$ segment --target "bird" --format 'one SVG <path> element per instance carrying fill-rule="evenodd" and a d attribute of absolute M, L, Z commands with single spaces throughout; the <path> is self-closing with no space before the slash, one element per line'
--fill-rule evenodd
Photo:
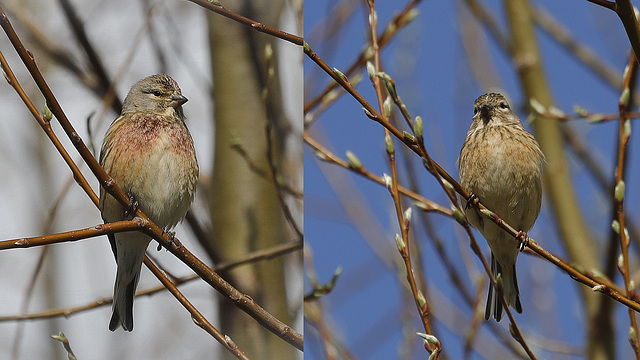
<path fill-rule="evenodd" d="M 529 231 L 535 223 L 540 211 L 542 199 L 542 179 L 545 157 L 533 135 L 526 131 L 517 115 L 513 112 L 504 96 L 498 93 L 488 93 L 478 97 L 474 103 L 474 113 L 470 127 L 460 153 L 458 164 L 460 184 L 486 207 L 515 229 L 521 232 Z M 503 293 L 507 304 L 520 313 L 522 312 L 516 273 L 516 262 L 520 246 L 517 240 L 490 220 L 482 216 L 476 208 L 467 204 L 465 212 L 469 222 L 484 236 L 491 250 L 491 271 L 495 278 L 501 277 Z M 490 284 L 485 312 L 485 320 L 489 320 L 492 315 L 498 323 L 503 315 L 503 307 L 497 293 Z"/>
<path fill-rule="evenodd" d="M 186 125 L 182 105 L 187 101 L 176 81 L 166 74 L 156 74 L 144 78 L 133 85 L 124 100 L 121 113 L 111 124 L 103 140 L 99 160 L 100 164 L 115 182 L 130 198 L 130 206 L 124 206 L 101 187 L 99 204 L 102 218 L 106 224 L 132 218 L 137 207 L 156 224 L 168 232 L 184 218 L 194 198 L 199 169 L 192 137 Z M 108 327 L 113 332 L 120 326 L 126 331 L 133 331 L 133 302 L 146 249 L 151 239 L 142 232 L 128 231 L 108 235 L 117 266 L 111 319 Z"/>

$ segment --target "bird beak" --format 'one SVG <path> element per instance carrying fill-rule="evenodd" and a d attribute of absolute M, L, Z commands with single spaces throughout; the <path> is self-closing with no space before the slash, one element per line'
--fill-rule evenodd
<path fill-rule="evenodd" d="M 481 118 L 488 120 L 491 118 L 491 113 L 494 107 L 488 104 L 484 104 L 481 109 L 480 111 L 481 113 Z"/>
<path fill-rule="evenodd" d="M 176 108 L 182 105 L 188 101 L 188 100 L 184 95 L 180 94 L 176 94 L 172 96 L 172 100 L 169 104 L 170 107 L 172 107 Z"/>

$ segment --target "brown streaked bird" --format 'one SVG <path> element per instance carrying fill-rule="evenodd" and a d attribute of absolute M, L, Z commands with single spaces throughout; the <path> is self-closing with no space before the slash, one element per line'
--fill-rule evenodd
<path fill-rule="evenodd" d="M 192 138 L 186 126 L 182 106 L 188 99 L 182 95 L 178 85 L 170 76 L 161 74 L 147 77 L 133 85 L 124 101 L 121 115 L 112 122 L 105 136 L 100 153 L 100 164 L 119 186 L 143 212 L 159 226 L 168 231 L 183 219 L 194 198 L 199 170 Z M 125 331 L 133 331 L 133 301 L 146 249 L 151 239 L 141 232 L 125 232 L 108 235 L 117 265 L 117 271 L 114 289 L 113 312 L 109 325 L 111 332 L 122 326 Z M 100 192 L 100 207 L 104 222 L 113 222 L 132 218 L 130 212 L 101 187 Z"/>
<path fill-rule="evenodd" d="M 542 196 L 542 177 L 545 158 L 534 136 L 525 130 L 520 120 L 510 108 L 503 95 L 496 93 L 488 93 L 477 98 L 474 103 L 474 116 L 458 159 L 458 163 L 461 185 L 478 198 L 480 202 L 517 230 L 528 231 L 533 225 L 540 211 Z M 487 241 L 491 250 L 491 267 L 494 277 L 502 276 L 503 292 L 506 302 L 518 312 L 522 313 L 516 274 L 516 262 L 519 251 L 518 241 L 490 220 L 485 218 L 474 207 L 469 207 L 466 211 L 467 218 L 474 227 L 479 230 Z M 485 321 L 493 315 L 497 322 L 503 317 L 503 307 L 497 293 L 490 284 L 485 314 Z"/>

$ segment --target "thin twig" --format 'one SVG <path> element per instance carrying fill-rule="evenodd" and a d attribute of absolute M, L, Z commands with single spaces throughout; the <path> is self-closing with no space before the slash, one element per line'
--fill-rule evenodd
<path fill-rule="evenodd" d="M 257 31 L 262 32 L 287 41 L 299 46 L 303 46 L 303 38 L 268 26 L 233 12 L 223 7 L 221 3 L 217 1 L 197 0 L 189 0 L 189 1 L 235 21 L 249 26 Z"/>
<path fill-rule="evenodd" d="M 88 62 L 97 78 L 99 84 L 96 88 L 100 90 L 99 97 L 108 97 L 111 101 L 110 106 L 115 112 L 119 113 L 122 106 L 122 102 L 115 93 L 115 89 L 104 65 L 93 44 L 90 40 L 84 28 L 83 23 L 70 0 L 58 0 L 63 10 L 65 16 L 77 41 L 80 45 L 87 57 Z"/>
<path fill-rule="evenodd" d="M 284 197 L 283 188 L 279 179 L 273 152 L 273 142 L 271 133 L 272 123 L 268 121 L 265 128 L 267 143 L 267 163 L 268 163 L 271 175 L 271 180 L 275 187 L 276 193 L 285 217 L 290 226 L 295 232 L 298 239 L 302 241 L 304 239 L 304 235 L 298 223 L 294 217 Z"/>
<path fill-rule="evenodd" d="M 382 49 L 398 34 L 400 30 L 410 23 L 416 14 L 413 10 L 421 0 L 413 0 L 408 2 L 404 8 L 390 20 L 381 34 L 377 36 L 378 40 L 378 47 Z M 371 56 L 370 48 L 364 48 L 343 74 L 348 77 L 354 76 L 354 74 L 362 69 Z M 329 94 L 341 84 L 332 82 L 312 99 L 306 102 L 303 110 L 305 114 L 322 102 L 326 97 Z M 343 93 L 339 93 L 332 97 L 332 101 L 334 101 Z"/>
<path fill-rule="evenodd" d="M 265 170 L 259 167 L 251 158 L 247 152 L 244 148 L 240 143 L 234 143 L 231 148 L 240 154 L 247 164 L 252 172 L 261 177 L 269 181 L 273 180 L 271 173 L 269 173 Z M 278 186 L 289 194 L 297 198 L 303 198 L 303 192 L 294 188 L 285 182 L 279 184 L 274 182 L 274 185 Z"/>
<path fill-rule="evenodd" d="M 351 164 L 335 155 L 322 145 L 305 131 L 303 135 L 304 142 L 306 143 L 314 149 L 318 155 L 318 159 L 335 164 L 343 168 L 351 170 L 357 174 L 381 185 L 385 185 L 383 177 L 375 175 L 369 171 L 362 165 L 355 167 Z M 403 195 L 411 198 L 416 201 L 421 210 L 430 212 L 433 211 L 448 216 L 453 216 L 453 212 L 449 209 L 442 206 L 432 201 L 413 191 L 406 188 L 399 184 L 398 187 L 398 191 Z"/>
<path fill-rule="evenodd" d="M 210 323 L 188 300 L 178 289 L 176 285 L 147 257 L 145 255 L 144 262 L 145 264 L 162 284 L 166 289 L 170 291 L 175 298 L 183 305 L 191 315 L 193 322 L 212 336 L 230 352 L 240 359 L 249 359 L 244 353 L 233 341 L 230 337 L 223 334 Z"/>
<path fill-rule="evenodd" d="M 615 175 L 615 189 L 613 194 L 616 211 L 616 219 L 618 223 L 618 229 L 621 251 L 622 263 L 618 263 L 619 270 L 623 275 L 627 297 L 633 292 L 635 292 L 631 283 L 631 277 L 629 263 L 629 247 L 630 241 L 628 232 L 626 228 L 624 205 L 625 184 L 624 179 L 627 148 L 631 133 L 631 122 L 626 118 L 625 114 L 629 109 L 631 103 L 630 99 L 634 88 L 631 84 L 635 80 L 638 67 L 635 55 L 631 53 L 625 74 L 623 91 L 619 103 L 620 118 L 619 127 L 618 158 Z M 632 330 L 629 334 L 629 341 L 637 359 L 640 359 L 640 346 L 638 336 L 638 327 L 636 315 L 632 309 L 628 309 L 628 314 L 630 321 L 630 326 Z"/>
<path fill-rule="evenodd" d="M 346 347 L 342 342 L 343 337 L 336 335 L 325 318 L 324 310 L 321 298 L 310 301 L 305 301 L 304 306 L 304 310 L 305 322 L 311 324 L 311 331 L 316 330 L 319 334 L 318 338 L 320 339 L 324 352 L 324 358 L 331 360 L 336 360 L 339 354 L 344 360 L 354 360 L 355 356 L 348 351 Z M 318 282 L 311 248 L 306 245 L 303 252 L 306 273 L 310 284 L 313 289 L 321 287 Z"/>
<path fill-rule="evenodd" d="M 391 194 L 400 231 L 400 239 L 396 240 L 403 243 L 398 245 L 398 249 L 402 257 L 405 268 L 407 279 L 415 305 L 419 315 L 425 332 L 430 335 L 434 335 L 429 319 L 429 304 L 424 295 L 423 291 L 418 289 L 411 259 L 411 244 L 409 234 L 409 229 L 410 219 L 405 217 L 398 189 L 398 182 L 395 152 L 392 140 L 388 128 L 384 127 L 384 134 L 389 164 L 391 171 L 391 182 L 386 185 Z M 373 0 L 367 1 L 369 9 L 369 34 L 371 43 L 370 47 L 373 51 L 373 67 L 374 73 L 369 72 L 370 79 L 373 85 L 375 91 L 379 109 L 382 116 L 381 122 L 389 122 L 388 115 L 385 108 L 385 98 L 380 76 L 380 69 L 379 48 L 377 36 L 377 13 L 376 13 Z M 425 347 L 428 352 L 433 355 L 435 359 L 440 359 L 439 355 L 442 350 L 439 340 L 434 344 L 425 341 Z"/>
<path fill-rule="evenodd" d="M 0 50 L 0 64 L 2 68 L 5 79 L 15 90 L 30 112 L 47 135 L 54 146 L 71 170 L 76 181 L 81 187 L 93 202 L 97 206 L 99 201 L 97 196 L 88 183 L 86 179 L 53 131 L 50 122 L 49 115 L 41 116 L 33 103 L 23 89 L 6 60 L 3 53 Z M 4 18 L 6 19 L 6 14 Z"/>

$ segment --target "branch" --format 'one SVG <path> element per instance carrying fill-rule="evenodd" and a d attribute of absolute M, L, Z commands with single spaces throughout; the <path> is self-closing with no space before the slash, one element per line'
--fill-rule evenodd
<path fill-rule="evenodd" d="M 244 359 L 248 360 L 248 358 L 241 349 L 239 349 L 235 343 L 230 337 L 223 334 L 210 323 L 188 300 L 177 288 L 176 284 L 169 280 L 165 273 L 158 268 L 147 256 L 145 256 L 144 263 L 158 279 L 187 310 L 191 315 L 194 323 L 209 333 L 230 352 L 240 359 Z"/>
<path fill-rule="evenodd" d="M 249 26 L 257 31 L 262 32 L 287 41 L 299 46 L 303 46 L 303 38 L 265 25 L 261 23 L 235 13 L 223 7 L 219 1 L 195 0 L 188 0 L 191 2 L 235 21 Z"/>
<path fill-rule="evenodd" d="M 116 95 L 115 90 L 104 66 L 101 59 L 92 43 L 89 39 L 82 22 L 77 13 L 70 0 L 58 0 L 61 6 L 74 35 L 76 39 L 86 54 L 88 61 L 100 84 L 95 88 L 100 91 L 99 95 L 102 97 L 107 97 L 111 100 L 109 105 L 115 112 L 120 113 L 122 106 L 120 99 Z"/>
<path fill-rule="evenodd" d="M 622 263 L 618 263 L 619 269 L 623 276 L 627 296 L 631 296 L 635 291 L 631 282 L 631 277 L 629 265 L 629 245 L 630 243 L 629 234 L 626 227 L 624 205 L 625 184 L 624 179 L 627 148 L 631 133 L 631 122 L 625 115 L 631 105 L 630 99 L 634 88 L 632 84 L 636 79 L 636 75 L 638 67 L 636 58 L 632 52 L 625 74 L 623 91 L 619 101 L 619 110 L 620 114 L 619 129 L 618 154 L 618 162 L 616 167 L 615 178 L 614 203 L 616 211 L 616 218 L 621 250 Z M 628 314 L 632 331 L 629 332 L 629 339 L 631 346 L 635 353 L 636 359 L 640 359 L 640 346 L 638 336 L 638 326 L 636 316 L 632 309 L 628 309 Z"/>
<path fill-rule="evenodd" d="M 302 249 L 302 242 L 288 242 L 290 243 L 280 245 L 267 249 L 258 250 L 245 255 L 240 258 L 223 261 L 213 268 L 216 272 L 226 271 L 240 266 L 246 264 L 269 259 Z M 37 313 L 20 315 L 0 316 L 0 322 L 42 319 L 60 317 L 68 317 L 74 314 L 111 304 L 113 300 L 113 297 L 100 299 L 90 304 L 80 306 L 71 308 L 56 309 L 52 309 Z M 151 288 L 137 291 L 136 297 L 152 295 L 167 289 L 162 285 Z M 200 278 L 195 274 L 174 279 L 175 284 L 180 285 Z"/>
<path fill-rule="evenodd" d="M 348 162 L 338 157 L 320 144 L 320 143 L 309 135 L 306 130 L 303 134 L 303 138 L 305 142 L 316 151 L 317 157 L 321 160 L 340 166 L 381 185 L 385 185 L 383 177 L 375 175 L 369 171 L 361 164 L 356 164 Z M 437 203 L 432 201 L 413 191 L 406 188 L 401 185 L 398 185 L 398 192 L 416 201 L 416 206 L 425 211 L 433 211 L 448 216 L 453 216 L 453 212 Z"/>
<path fill-rule="evenodd" d="M 398 14 L 394 15 L 380 35 L 378 35 L 378 45 L 379 49 L 384 48 L 399 32 L 403 28 L 409 24 L 417 15 L 415 8 L 420 1 L 413 0 L 408 3 Z M 331 82 L 327 87 L 312 99 L 306 102 L 303 110 L 305 115 L 329 97 L 333 100 L 338 98 L 333 96 L 333 90 L 338 87 L 339 83 Z M 353 76 L 364 66 L 371 56 L 371 50 L 367 47 L 362 50 L 358 56 L 347 69 L 344 73 L 347 77 Z"/>
<path fill-rule="evenodd" d="M 588 1 L 598 5 L 602 6 L 611 10 L 616 11 L 616 3 L 612 1 L 604 0 L 586 0 Z"/>

